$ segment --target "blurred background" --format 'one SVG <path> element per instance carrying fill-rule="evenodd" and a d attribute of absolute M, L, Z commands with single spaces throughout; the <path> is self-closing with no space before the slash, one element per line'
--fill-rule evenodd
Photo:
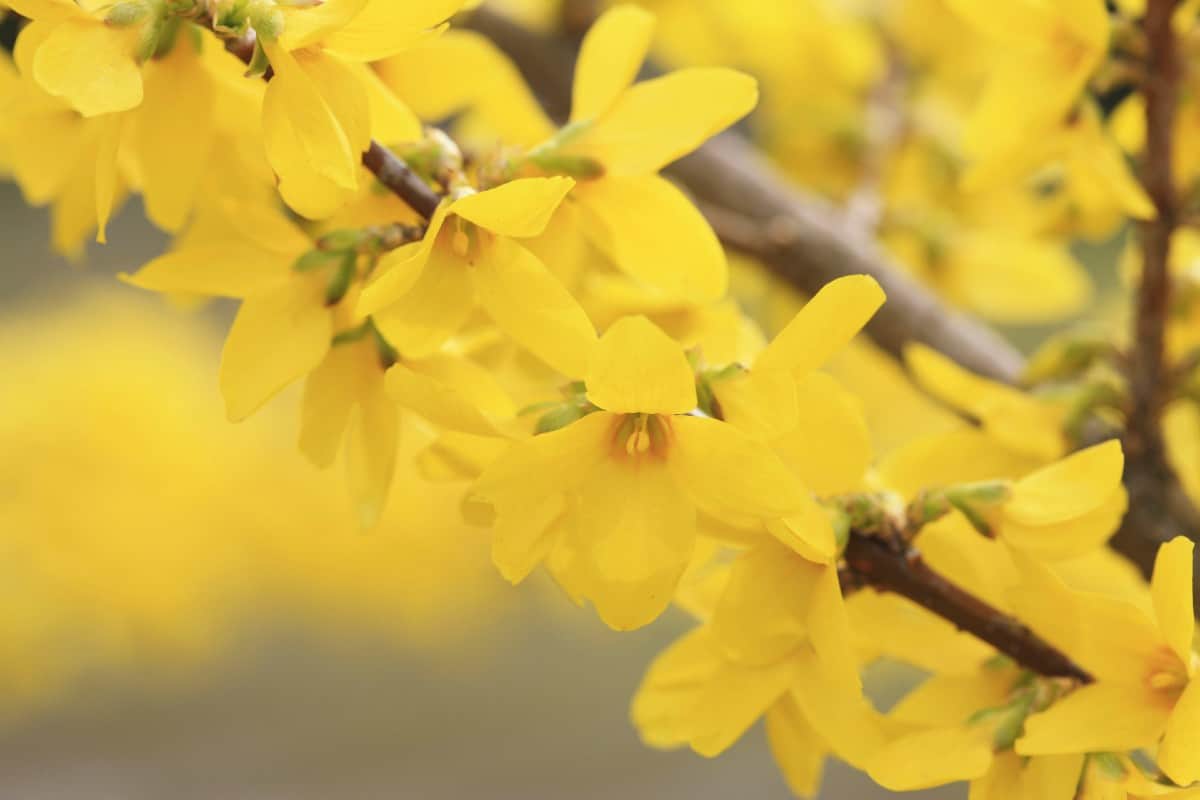
<path fill-rule="evenodd" d="M 787 798 L 758 726 L 731 752 L 711 762 L 689 753 L 662 753 L 643 747 L 627 718 L 629 701 L 651 657 L 688 626 L 681 614 L 627 635 L 607 631 L 592 613 L 577 612 L 541 579 L 513 590 L 491 568 L 485 530 L 454 524 L 458 490 L 401 474 L 385 523 L 368 535 L 356 531 L 340 479 L 311 469 L 294 448 L 296 394 L 285 394 L 249 423 L 225 422 L 216 384 L 220 343 L 230 308 L 165 303 L 116 280 L 162 250 L 166 242 L 130 204 L 111 227 L 108 247 L 90 245 L 85 268 L 50 254 L 48 213 L 26 207 L 14 185 L 0 183 L 0 375 L 0 797 L 40 798 L 708 798 Z M 892 796 L 843 766 L 830 764 L 822 798 L 872 798 Z M 963 798 L 966 790 L 952 786 L 920 797 Z M 421 431 L 405 429 L 405 448 L 422 445 Z M 895 676 L 867 676 L 885 692 Z"/>

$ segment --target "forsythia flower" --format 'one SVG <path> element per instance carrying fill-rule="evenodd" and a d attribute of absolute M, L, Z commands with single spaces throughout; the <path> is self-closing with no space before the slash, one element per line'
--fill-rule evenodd
<path fill-rule="evenodd" d="M 1109 19 L 1103 0 L 1060 0 L 1051 4 L 1040 0 L 1016 0 L 1001 6 L 969 0 L 948 0 L 948 5 L 995 46 L 997 62 L 969 125 L 967 149 L 982 158 L 999 157 L 1028 143 L 1030 136 L 1042 133 L 1059 123 L 1079 98 L 1088 79 L 1101 61 L 1108 44 Z"/>
<path fill-rule="evenodd" d="M 368 149 L 373 133 L 389 141 L 416 140 L 420 135 L 420 123 L 364 63 L 384 58 L 418 41 L 463 6 L 462 0 L 417 1 L 413 0 L 327 0 L 321 3 L 259 14 L 251 20 L 274 73 L 263 99 L 262 116 L 267 156 L 280 181 L 279 191 L 290 207 L 308 218 L 322 218 L 335 212 L 359 185 L 361 154 Z"/>
<path fill-rule="evenodd" d="M 140 104 L 143 98 L 142 74 L 137 55 L 140 37 L 152 35 L 153 22 L 149 16 L 133 25 L 112 24 L 93 15 L 91 2 L 82 6 L 71 0 L 10 0 L 12 10 L 34 21 L 21 33 L 22 49 L 30 58 L 30 75 L 47 93 L 60 98 L 86 118 L 128 110 Z"/>
<path fill-rule="evenodd" d="M 653 746 L 668 748 L 685 744 L 709 758 L 727 749 L 759 718 L 765 716 L 770 747 L 789 785 L 800 795 L 815 792 L 824 756 L 832 750 L 852 764 L 862 765 L 885 741 L 880 719 L 862 696 L 848 617 L 842 599 L 835 566 L 814 564 L 768 540 L 735 560 L 708 622 L 674 643 L 653 662 L 635 697 L 631 713 L 644 741 Z"/>
<path fill-rule="evenodd" d="M 357 311 L 362 315 L 371 314 L 385 337 L 403 352 L 420 355 L 433 351 L 460 329 L 479 305 L 506 334 L 567 376 L 583 374 L 596 333 L 582 308 L 534 254 L 514 240 L 539 235 L 574 182 L 567 177 L 519 179 L 482 192 L 464 191 L 438 208 L 421 242 L 402 247 L 381 262 L 378 277 L 364 289 Z"/>
<path fill-rule="evenodd" d="M 679 190 L 655 173 L 748 113 L 758 100 L 755 80 L 734 70 L 718 68 L 686 68 L 649 81 L 632 84 L 650 44 L 655 17 L 633 6 L 620 6 L 604 14 L 585 36 L 576 70 L 570 123 L 552 138 L 530 151 L 524 160 L 541 171 L 573 175 L 579 180 L 569 198 L 581 210 L 583 232 L 620 268 L 644 284 L 696 303 L 716 300 L 726 292 L 727 272 L 723 251 L 703 217 Z"/>
<path fill-rule="evenodd" d="M 1097 680 L 1078 689 L 1026 721 L 1024 734 L 1016 743 L 1016 752 L 1025 756 L 1090 752 L 1123 751 L 1158 745 L 1156 762 L 1170 779 L 1181 786 L 1200 781 L 1200 750 L 1195 746 L 1200 733 L 1200 681 L 1193 680 L 1200 659 L 1193 647 L 1195 624 L 1192 589 L 1194 544 L 1179 536 L 1159 549 L 1151 585 L 1153 615 L 1118 599 L 1068 590 L 1058 579 L 1034 562 L 1018 559 L 1025 581 L 1021 588 L 1020 614 L 1039 634 L 1069 651 Z"/>
<path fill-rule="evenodd" d="M 303 257 L 313 249 L 313 242 L 281 215 L 249 207 L 229 207 L 209 218 L 203 218 L 186 233 L 175 250 L 145 265 L 129 282 L 156 291 L 235 297 L 242 301 L 223 350 L 220 377 L 228 415 L 234 421 L 248 417 L 287 385 L 306 375 L 300 441 L 302 451 L 319 467 L 330 466 L 344 443 L 349 484 L 363 527 L 373 527 L 384 507 L 395 466 L 399 422 L 396 404 L 408 407 L 437 424 L 474 433 L 495 434 L 492 424 L 475 406 L 476 399 L 498 418 L 512 414 L 507 400 L 482 369 L 462 360 L 428 352 L 425 358 L 400 357 L 369 321 L 353 312 L 358 270 L 357 253 L 320 257 L 314 269 L 304 264 Z"/>
<path fill-rule="evenodd" d="M 691 414 L 698 404 L 693 372 L 681 348 L 644 318 L 632 316 L 613 324 L 595 347 L 586 376 L 587 400 L 598 409 L 561 429 L 519 443 L 485 470 L 474 491 L 496 508 L 494 556 L 504 576 L 518 582 L 554 550 L 568 562 L 555 575 L 571 595 L 591 599 L 601 617 L 612 627 L 630 630 L 650 622 L 666 608 L 695 545 L 697 512 L 711 507 L 736 515 L 768 519 L 788 515 L 805 504 L 805 490 L 767 448 L 727 423 Z"/>

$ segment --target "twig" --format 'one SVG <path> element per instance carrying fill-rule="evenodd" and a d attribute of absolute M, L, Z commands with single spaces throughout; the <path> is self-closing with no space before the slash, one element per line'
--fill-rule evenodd
<path fill-rule="evenodd" d="M 1143 265 L 1135 300 L 1131 350 L 1126 363 L 1131 402 L 1123 444 L 1127 461 L 1125 481 L 1130 497 L 1130 509 L 1113 541 L 1113 546 L 1133 560 L 1147 576 L 1151 573 L 1158 544 L 1180 533 L 1195 538 L 1200 531 L 1200 514 L 1186 495 L 1168 458 L 1161 422 L 1163 409 L 1169 399 L 1172 381 L 1165 355 L 1164 339 L 1171 309 L 1173 282 L 1170 273 L 1171 240 L 1179 222 L 1179 203 L 1173 179 L 1173 133 L 1178 101 L 1181 66 L 1171 22 L 1176 0 L 1149 0 L 1143 23 L 1147 47 L 1147 67 L 1143 90 L 1145 99 L 1146 143 L 1141 173 L 1142 182 L 1156 209 L 1155 218 L 1138 226 Z M 1200 590 L 1194 595 L 1200 607 Z"/>
<path fill-rule="evenodd" d="M 864 586 L 901 595 L 994 647 L 1020 665 L 1046 677 L 1066 677 L 1088 684 L 1093 677 L 1063 653 L 1039 637 L 1020 622 L 960 588 L 929 567 L 912 546 L 874 536 L 852 533 L 844 555 L 845 567 L 850 586 Z"/>

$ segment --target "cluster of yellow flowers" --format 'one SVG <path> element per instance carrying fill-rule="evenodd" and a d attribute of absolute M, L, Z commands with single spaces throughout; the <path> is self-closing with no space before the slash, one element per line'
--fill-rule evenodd
<path fill-rule="evenodd" d="M 485 37 L 447 26 L 465 0 L 1 0 L 27 21 L 0 72 L 0 160 L 32 204 L 53 204 L 55 247 L 76 254 L 131 190 L 140 194 L 150 220 L 176 237 L 169 251 L 123 278 L 131 285 L 178 298 L 232 298 L 241 302 L 221 354 L 220 384 L 229 420 L 246 420 L 287 387 L 302 382 L 298 449 L 319 469 L 341 463 L 361 528 L 415 527 L 448 540 L 488 528 L 496 569 L 515 584 L 542 565 L 569 598 L 620 631 L 647 625 L 676 603 L 699 624 L 657 658 L 634 699 L 633 718 L 647 744 L 720 754 L 762 716 L 776 761 L 797 795 L 817 792 L 823 760 L 833 754 L 896 791 L 969 780 L 972 798 L 1200 798 L 1200 730 L 1191 541 L 1181 536 L 1163 544 L 1149 585 L 1105 546 L 1128 509 L 1120 441 L 1089 435 L 1089 421 L 1119 426 L 1124 393 L 1111 342 L 1052 341 L 1029 366 L 1033 394 L 974 375 L 935 350 L 910 343 L 904 359 L 915 380 L 944 406 L 901 445 L 880 450 L 869 394 L 891 380 L 852 341 L 887 300 L 875 278 L 848 274 L 788 311 L 770 340 L 734 295 L 725 250 L 692 199 L 658 172 L 755 110 L 760 78 L 766 100 L 752 121 L 770 154 L 792 175 L 840 203 L 897 261 L 957 304 L 999 321 L 1047 321 L 1078 311 L 1091 294 L 1090 280 L 1066 248 L 1077 237 L 1104 239 L 1157 211 L 1125 159 L 1145 148 L 1134 95 L 1107 117 L 1095 97 L 1137 64 L 1139 3 L 945 0 L 857 4 L 807 0 L 716 4 L 714 29 L 697 30 L 694 3 L 663 1 L 659 59 L 678 68 L 639 82 L 657 19 L 641 6 L 620 4 L 601 14 L 581 41 L 568 121 L 554 126 L 511 64 Z M 862 668 L 879 659 L 910 663 L 929 675 L 897 705 L 881 712 L 863 691 Z M 1185 364 L 1196 350 L 1187 294 L 1171 330 L 1172 359 Z M 426 491 L 455 508 L 392 517 Z M 1182 229 L 1175 251 L 1181 275 L 1198 246 Z M 1172 447 L 1179 464 L 1200 466 L 1193 442 Z M 1180 4 L 1178 30 L 1191 31 L 1197 4 Z M 0 529 L 39 530 L 37 519 L 4 520 Z M 192 435 L 201 457 L 217 458 L 205 436 Z M 1181 185 L 1200 176 L 1181 155 Z M 1179 142 L 1195 138 L 1185 105 Z M 1200 424 L 1181 412 L 1167 427 Z"/>

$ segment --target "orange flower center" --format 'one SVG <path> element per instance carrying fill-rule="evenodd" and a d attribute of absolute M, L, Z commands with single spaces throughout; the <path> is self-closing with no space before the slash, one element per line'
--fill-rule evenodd
<path fill-rule="evenodd" d="M 663 415 L 645 414 L 637 413 L 622 415 L 614 436 L 614 453 L 621 458 L 636 458 L 644 456 L 664 456 L 671 436 L 669 419 Z"/>
<path fill-rule="evenodd" d="M 1146 685 L 1153 691 L 1172 694 L 1182 692 L 1188 682 L 1188 669 L 1175 652 L 1167 648 L 1162 648 L 1151 658 L 1146 674 Z"/>

